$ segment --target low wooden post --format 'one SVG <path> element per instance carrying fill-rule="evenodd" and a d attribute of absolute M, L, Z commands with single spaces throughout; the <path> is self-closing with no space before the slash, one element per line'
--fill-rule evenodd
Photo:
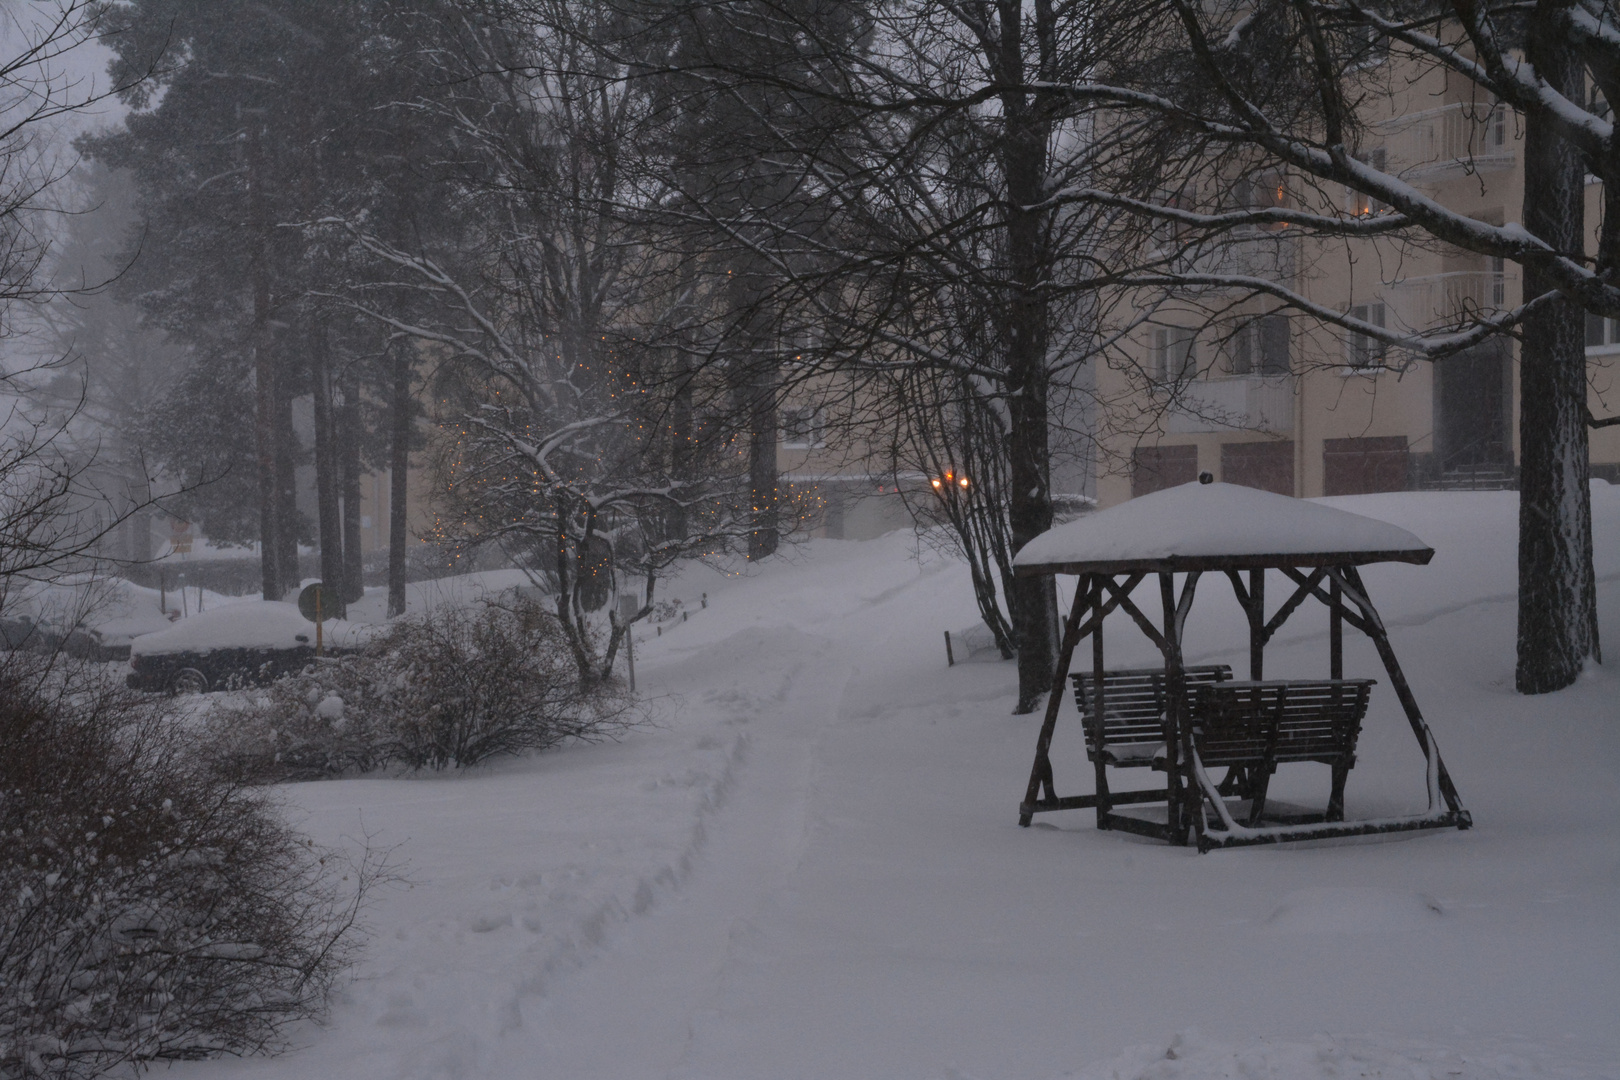
<path fill-rule="evenodd" d="M 952 648 L 952 644 L 950 632 L 948 630 L 944 632 L 944 638 L 947 655 L 948 666 L 954 666 L 954 658 Z"/>

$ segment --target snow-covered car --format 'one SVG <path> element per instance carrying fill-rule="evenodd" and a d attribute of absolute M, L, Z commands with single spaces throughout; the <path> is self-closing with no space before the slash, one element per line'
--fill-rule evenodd
<path fill-rule="evenodd" d="M 161 591 L 139 586 L 125 579 L 77 573 L 54 581 L 25 583 L 7 596 L 7 616 L 0 620 L 0 649 L 50 653 L 63 652 L 72 657 L 97 661 L 121 661 L 129 659 L 131 642 L 136 636 L 168 628 L 180 614 L 164 610 Z M 171 592 L 171 602 L 180 602 Z"/>
<path fill-rule="evenodd" d="M 80 626 L 64 627 L 45 621 L 37 621 L 30 615 L 25 614 L 17 617 L 0 620 L 0 649 L 27 651 L 46 654 L 63 653 L 76 658 L 97 661 L 127 660 L 129 654 L 127 643 L 120 649 L 117 644 L 108 645 L 99 629 Z"/>
<path fill-rule="evenodd" d="M 250 685 L 262 685 L 306 667 L 316 655 L 316 625 L 303 617 L 294 603 L 243 601 L 187 617 L 170 628 L 136 637 L 131 644 L 130 671 L 125 681 L 131 689 L 157 692 L 192 693 Z M 322 624 L 323 650 L 330 656 L 358 651 L 376 628 L 341 620 L 328 620 Z"/>

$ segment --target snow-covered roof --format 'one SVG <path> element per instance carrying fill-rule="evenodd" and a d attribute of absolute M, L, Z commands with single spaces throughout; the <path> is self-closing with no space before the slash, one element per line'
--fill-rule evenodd
<path fill-rule="evenodd" d="M 269 601 L 246 601 L 192 615 L 166 629 L 136 637 L 131 646 L 134 655 L 157 655 L 180 652 L 204 652 L 225 648 L 289 649 L 314 643 L 315 625 L 302 616 L 295 604 Z M 324 643 L 332 647 L 354 647 L 364 643 L 377 629 L 373 627 L 341 620 L 326 620 L 323 624 Z M 297 641 L 301 634 L 308 640 Z"/>
<path fill-rule="evenodd" d="M 1317 503 L 1239 485 L 1195 482 L 1154 492 L 1058 526 L 1032 539 L 1014 558 L 1015 570 L 1020 576 L 1065 573 L 1240 569 L 1287 566 L 1356 565 L 1383 560 L 1427 564 L 1434 551 L 1415 535 L 1393 524 Z"/>

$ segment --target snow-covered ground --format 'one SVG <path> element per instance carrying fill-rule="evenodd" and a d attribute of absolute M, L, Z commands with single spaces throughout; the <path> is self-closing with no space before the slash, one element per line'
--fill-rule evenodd
<path fill-rule="evenodd" d="M 637 646 L 638 678 L 660 721 L 614 744 L 580 746 L 463 775 L 315 783 L 285 789 L 289 812 L 327 844 L 368 833 L 405 863 L 414 885 L 385 893 L 370 914 L 376 937 L 325 1027 L 300 1030 L 301 1049 L 272 1060 L 176 1064 L 172 1078 L 575 1078 L 1037 1080 L 1055 1079 L 1620 1077 L 1620 665 L 1593 671 L 1562 693 L 1527 699 L 1513 694 L 1515 497 L 1510 493 L 1368 495 L 1331 502 L 1408 528 L 1438 549 L 1430 567 L 1376 566 L 1365 575 L 1477 828 L 1200 855 L 1094 828 L 1090 811 L 1042 816 L 1030 830 L 1015 825 L 1040 717 L 1012 717 L 1012 664 L 945 665 L 942 633 L 974 619 L 965 567 L 916 550 L 906 534 L 864 543 L 819 540 L 744 580 L 695 569 L 668 587 L 690 614 Z M 1381 678 L 1347 794 L 1351 817 L 1422 806 L 1422 759 L 1370 647 L 1347 633 L 1347 674 Z M 1202 588 L 1189 628 L 1192 657 L 1242 662 L 1243 618 L 1220 581 Z M 1594 493 L 1604 641 L 1620 654 L 1620 486 Z M 1271 647 L 1269 676 L 1326 674 L 1326 615 L 1305 608 Z M 1060 795 L 1090 790 L 1071 709 L 1053 751 Z M 1297 765 L 1279 772 L 1273 794 L 1324 800 L 1326 770 Z M 1121 619 L 1109 622 L 1110 662 L 1153 661 L 1152 647 Z"/>

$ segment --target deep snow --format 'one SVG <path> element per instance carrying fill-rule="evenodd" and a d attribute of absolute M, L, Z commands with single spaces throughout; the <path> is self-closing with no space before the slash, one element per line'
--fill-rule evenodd
<path fill-rule="evenodd" d="M 376 938 L 326 1027 L 301 1030 L 302 1049 L 273 1060 L 176 1064 L 172 1077 L 378 1078 L 973 1078 L 977 1080 L 1442 1077 L 1620 1077 L 1620 837 L 1615 811 L 1620 752 L 1620 679 L 1613 664 L 1560 693 L 1527 699 L 1512 692 L 1515 497 L 1509 492 L 1366 496 L 1327 502 L 1405 527 L 1437 549 L 1431 566 L 1374 566 L 1363 573 L 1477 828 L 1199 855 L 1095 828 L 1089 811 L 1044 816 L 1029 830 L 1015 825 L 1040 716 L 1012 717 L 1012 664 L 946 665 L 941 630 L 969 624 L 974 611 L 965 567 L 922 552 L 903 534 L 865 543 L 818 541 L 744 579 L 694 570 L 667 588 L 692 614 L 638 645 L 638 676 L 661 721 L 615 744 L 581 746 L 460 776 L 311 783 L 283 790 L 297 821 L 328 844 L 369 832 L 407 864 L 415 885 L 383 895 L 370 915 Z M 1347 632 L 1346 674 L 1380 678 L 1346 799 L 1351 817 L 1422 808 L 1423 762 L 1370 646 Z M 1204 585 L 1189 624 L 1189 660 L 1242 662 L 1243 618 L 1221 581 Z M 1594 492 L 1604 641 L 1620 651 L 1620 487 Z M 1303 609 L 1268 653 L 1268 676 L 1325 674 L 1326 615 Z M 1060 795 L 1090 790 L 1070 707 L 1053 748 Z M 1283 769 L 1272 793 L 1306 802 L 1326 798 L 1326 769 Z M 1110 663 L 1152 662 L 1152 646 L 1120 618 L 1108 624 Z"/>

